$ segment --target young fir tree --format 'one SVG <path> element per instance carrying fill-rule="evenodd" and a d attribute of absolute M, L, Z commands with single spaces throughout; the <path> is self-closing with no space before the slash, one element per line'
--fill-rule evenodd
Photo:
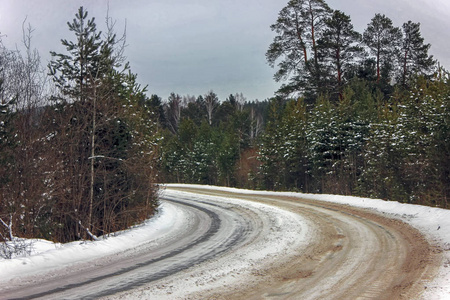
<path fill-rule="evenodd" d="M 285 162 L 284 186 L 289 189 L 299 190 L 304 192 L 308 192 L 310 179 L 309 177 L 310 169 L 307 148 L 308 146 L 306 134 L 308 122 L 307 108 L 303 98 L 289 101 L 284 111 L 282 122 L 280 129 L 282 132 L 282 145 L 280 154 L 283 158 Z"/>
<path fill-rule="evenodd" d="M 259 149 L 258 158 L 261 162 L 260 175 L 262 181 L 261 186 L 266 189 L 278 190 L 283 188 L 283 176 L 285 172 L 284 160 L 282 150 L 283 132 L 280 131 L 281 122 L 285 104 L 283 98 L 279 97 L 273 97 L 269 102 L 267 122 L 264 133 L 261 138 Z"/>

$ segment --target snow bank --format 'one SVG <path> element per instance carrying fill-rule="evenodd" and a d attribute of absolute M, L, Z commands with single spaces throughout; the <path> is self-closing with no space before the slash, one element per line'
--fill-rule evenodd
<path fill-rule="evenodd" d="M 64 244 L 50 243 L 52 242 L 41 240 L 33 240 L 33 255 L 26 257 L 19 257 L 12 259 L 0 259 L 0 281 L 7 281 L 25 275 L 31 275 L 45 271 L 66 267 L 78 262 L 92 260 L 110 254 L 120 252 L 124 250 L 136 247 L 144 243 L 154 242 L 160 238 L 178 230 L 184 226 L 184 212 L 176 206 L 169 203 L 163 203 L 161 206 L 157 215 L 143 224 L 135 227 L 130 230 L 121 231 L 110 237 L 100 237 L 100 241 L 75 242 Z"/>

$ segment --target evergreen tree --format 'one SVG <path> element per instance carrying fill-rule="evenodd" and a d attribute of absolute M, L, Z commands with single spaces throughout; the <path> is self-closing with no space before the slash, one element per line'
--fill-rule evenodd
<path fill-rule="evenodd" d="M 265 132 L 261 138 L 261 143 L 259 147 L 259 159 L 261 163 L 260 175 L 262 179 L 262 187 L 266 189 L 278 190 L 283 188 L 283 177 L 286 171 L 285 168 L 282 150 L 283 138 L 284 140 L 283 132 L 280 130 L 282 122 L 282 118 L 285 105 L 284 100 L 280 97 L 273 97 L 269 102 L 267 121 L 267 124 L 265 128 Z"/>
<path fill-rule="evenodd" d="M 403 24 L 403 37 L 399 55 L 399 62 L 401 70 L 400 73 L 400 78 L 399 82 L 403 85 L 407 85 L 409 80 L 416 75 L 430 75 L 435 65 L 433 57 L 428 54 L 428 51 L 431 46 L 430 44 L 425 44 L 424 39 L 421 35 L 420 28 L 420 23 L 416 23 L 409 21 Z"/>
<path fill-rule="evenodd" d="M 228 124 L 233 121 L 232 120 L 233 116 L 235 115 L 238 110 L 238 106 L 237 101 L 234 95 L 231 95 L 217 107 L 216 114 L 216 124 Z"/>
<path fill-rule="evenodd" d="M 163 107 L 161 98 L 157 95 L 154 94 L 149 97 L 151 98 L 146 98 L 145 101 L 144 106 L 145 106 L 148 113 L 152 114 L 152 115 L 157 121 L 158 127 L 161 128 L 165 128 L 167 127 L 167 123 L 166 118 L 164 112 L 164 107 Z"/>
<path fill-rule="evenodd" d="M 239 159 L 240 153 L 239 141 L 237 136 L 231 132 L 226 132 L 222 134 L 218 134 L 221 140 L 218 140 L 217 157 L 217 162 L 218 178 L 223 185 L 227 186 L 231 186 L 235 185 L 235 180 L 234 176 L 236 167 L 236 163 Z"/>
<path fill-rule="evenodd" d="M 344 81 L 346 74 L 353 64 L 357 63 L 358 59 L 363 51 L 359 44 L 361 37 L 359 33 L 354 30 L 349 16 L 340 11 L 334 11 L 333 15 L 325 20 L 326 26 L 322 37 L 319 41 L 321 58 L 327 63 L 328 73 L 328 90 L 332 93 L 338 93 L 341 98 L 344 86 Z"/>
<path fill-rule="evenodd" d="M 278 70 L 274 75 L 275 81 L 288 80 L 287 84 L 282 85 L 279 91 L 283 94 L 298 93 L 303 93 L 308 97 L 312 97 L 322 91 L 321 87 L 323 72 L 319 57 L 317 40 L 321 38 L 324 28 L 326 19 L 330 15 L 331 10 L 323 0 L 291 0 L 280 12 L 276 23 L 271 26 L 272 31 L 276 32 L 276 36 L 266 53 L 266 59 L 273 68 L 279 59 L 283 59 L 278 64 Z"/>
<path fill-rule="evenodd" d="M 325 185 L 327 181 L 326 175 L 332 165 L 333 157 L 332 155 L 333 151 L 331 140 L 334 139 L 335 121 L 333 106 L 328 97 L 320 96 L 314 108 L 311 113 L 306 133 L 308 142 L 308 156 L 311 165 L 310 174 L 313 182 L 310 186 L 310 191 L 316 193 L 324 192 L 327 189 Z"/>
<path fill-rule="evenodd" d="M 72 22 L 67 23 L 69 30 L 75 34 L 76 41 L 68 41 L 65 39 L 60 40 L 62 44 L 67 50 L 68 54 L 58 54 L 55 52 L 50 52 L 54 59 L 49 64 L 50 75 L 53 77 L 55 83 L 65 96 L 69 96 L 72 99 L 77 99 L 82 102 L 86 101 L 87 95 L 93 95 L 88 89 L 92 88 L 99 76 L 99 72 L 103 71 L 101 64 L 106 65 L 104 60 L 100 59 L 100 53 L 102 46 L 101 32 L 98 33 L 95 22 L 95 18 L 87 19 L 88 13 L 83 7 L 80 7 Z"/>
<path fill-rule="evenodd" d="M 283 133 L 283 140 L 280 154 L 283 158 L 285 162 L 285 168 L 286 172 L 284 178 L 284 186 L 288 189 L 293 189 L 307 192 L 309 188 L 310 180 L 309 176 L 310 172 L 309 158 L 307 149 L 308 145 L 306 133 L 307 132 L 308 118 L 307 109 L 303 99 L 299 97 L 299 99 L 288 102 L 283 115 L 281 130 Z"/>
<path fill-rule="evenodd" d="M 376 63 L 376 79 L 379 83 L 382 75 L 382 69 L 385 70 L 385 78 L 383 78 L 385 82 L 390 82 L 390 74 L 393 70 L 393 66 L 395 61 L 394 58 L 397 50 L 400 45 L 402 37 L 402 34 L 399 28 L 393 26 L 392 20 L 384 15 L 376 14 L 368 25 L 363 35 L 363 42 L 369 49 L 371 55 L 375 57 Z"/>
<path fill-rule="evenodd" d="M 60 202 L 59 221 L 63 225 L 58 240 L 71 240 L 88 236 L 93 239 L 98 234 L 125 228 L 151 214 L 155 208 L 154 189 L 150 181 L 154 174 L 150 171 L 155 163 L 153 150 L 155 141 L 153 136 L 156 121 L 148 115 L 148 108 L 144 106 L 145 90 L 136 81 L 136 76 L 130 72 L 128 64 L 122 65 L 121 49 L 116 48 L 118 41 L 107 23 L 109 32 L 102 38 L 101 32 L 97 32 L 95 18 L 87 19 L 88 13 L 81 7 L 72 22 L 68 24 L 70 31 L 74 32 L 76 41 L 61 40 L 68 54 L 51 53 L 54 58 L 49 65 L 50 73 L 63 96 L 54 108 L 56 122 L 49 120 L 53 125 L 48 124 L 54 131 L 55 152 L 57 163 L 53 172 L 57 180 L 65 184 L 69 188 L 62 188 L 55 197 Z M 137 211 L 138 206 L 142 211 Z"/>
<path fill-rule="evenodd" d="M 188 102 L 186 107 L 183 107 L 181 111 L 181 118 L 187 118 L 193 120 L 196 125 L 199 126 L 203 123 L 203 121 L 207 120 L 207 117 L 205 113 L 204 113 L 206 109 L 204 100 L 202 96 L 200 96 L 196 98 L 194 96 L 193 100 Z"/>

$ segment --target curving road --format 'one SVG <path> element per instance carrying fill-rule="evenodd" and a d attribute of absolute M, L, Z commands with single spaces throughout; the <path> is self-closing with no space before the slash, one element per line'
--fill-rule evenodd
<path fill-rule="evenodd" d="M 57 278 L 52 274 L 47 276 L 43 275 L 24 281 L 32 284 L 13 286 L 0 292 L 0 299 L 64 299 L 97 298 L 136 288 L 172 275 L 182 270 L 188 269 L 204 261 L 209 260 L 222 253 L 230 250 L 242 243 L 254 232 L 250 222 L 246 220 L 245 215 L 236 210 L 225 208 L 217 204 L 211 204 L 174 198 L 167 196 L 162 199 L 182 209 L 186 217 L 184 229 L 163 240 L 142 245 L 137 249 L 132 249 L 95 262 L 95 264 L 82 262 L 77 266 L 71 266 L 60 272 Z"/>
<path fill-rule="evenodd" d="M 438 258 L 421 234 L 404 223 L 350 207 L 293 198 L 232 193 L 216 190 L 207 190 L 190 187 L 169 187 L 161 197 L 165 203 L 183 211 L 182 228 L 156 241 L 141 244 L 138 248 L 131 249 L 90 262 L 83 262 L 38 276 L 24 277 L 19 281 L 8 283 L 9 287 L 0 290 L 0 299 L 90 299 L 94 298 L 117 299 L 341 299 L 411 299 L 419 297 L 427 281 L 433 277 L 436 271 Z"/>

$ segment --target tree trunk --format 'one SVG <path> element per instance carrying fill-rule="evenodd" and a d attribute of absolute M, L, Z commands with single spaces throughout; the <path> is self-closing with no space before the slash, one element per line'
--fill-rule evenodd
<path fill-rule="evenodd" d="M 91 233 L 92 231 L 92 219 L 93 207 L 94 189 L 95 171 L 94 167 L 95 153 L 95 142 L 96 120 L 96 88 L 94 92 L 93 103 L 93 115 L 91 139 L 91 166 L 90 170 L 91 174 L 90 189 L 89 210 L 88 229 Z"/>

